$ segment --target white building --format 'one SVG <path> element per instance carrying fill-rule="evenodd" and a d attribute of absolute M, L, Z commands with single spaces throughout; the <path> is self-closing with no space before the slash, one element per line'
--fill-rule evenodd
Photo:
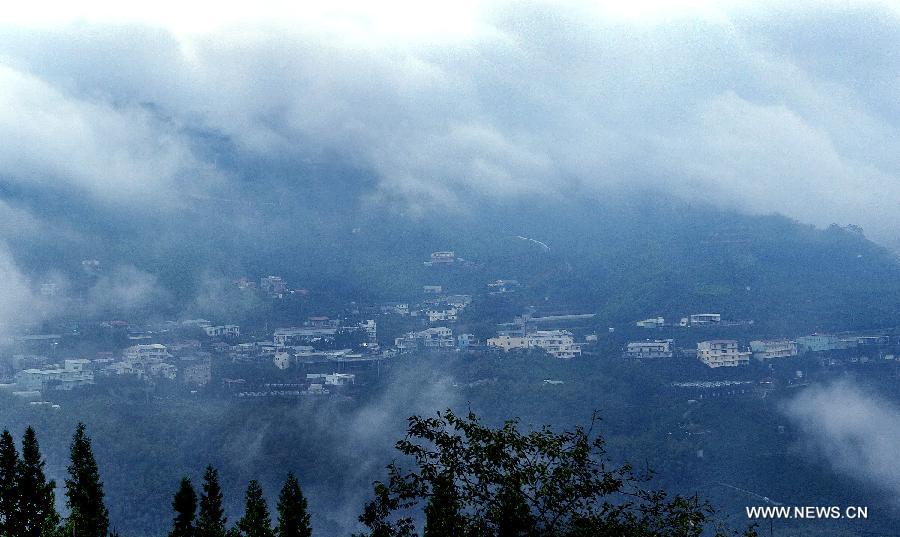
<path fill-rule="evenodd" d="M 399 351 L 413 350 L 419 347 L 430 348 L 454 348 L 456 343 L 451 329 L 447 327 L 434 327 L 421 331 L 408 333 L 404 336 L 395 339 L 395 345 Z"/>
<path fill-rule="evenodd" d="M 706 325 L 717 324 L 721 323 L 721 314 L 715 313 L 704 313 L 702 314 L 691 314 L 688 319 L 688 321 L 691 326 L 700 325 Z"/>
<path fill-rule="evenodd" d="M 637 327 L 648 328 L 658 328 L 664 325 L 664 317 L 657 317 L 655 318 L 651 318 L 640 321 L 638 321 L 635 323 Z"/>
<path fill-rule="evenodd" d="M 636 342 L 629 342 L 626 347 L 625 356 L 629 358 L 638 359 L 669 358 L 673 358 L 672 339 L 666 339 L 664 340 L 651 340 Z"/>
<path fill-rule="evenodd" d="M 444 309 L 430 309 L 425 311 L 428 318 L 429 322 L 452 322 L 458 320 L 458 309 L 454 307 Z"/>
<path fill-rule="evenodd" d="M 787 340 L 755 340 L 750 342 L 750 347 L 754 358 L 761 361 L 765 360 L 797 356 L 798 352 L 798 347 L 797 343 Z"/>
<path fill-rule="evenodd" d="M 146 363 L 164 361 L 172 356 L 167 351 L 167 346 L 160 344 L 143 344 L 141 345 L 136 345 L 126 348 L 124 352 L 124 359 L 128 362 L 135 362 Z"/>
<path fill-rule="evenodd" d="M 571 332 L 564 330 L 549 330 L 547 331 L 537 331 L 527 334 L 526 338 L 529 348 L 539 348 L 556 358 L 565 359 L 573 358 L 581 354 L 581 345 L 574 343 L 574 338 Z"/>
<path fill-rule="evenodd" d="M 82 359 L 75 360 L 65 360 L 62 368 L 46 369 L 28 369 L 18 372 L 15 376 L 16 383 L 20 389 L 28 391 L 45 391 L 49 389 L 55 389 L 68 390 L 93 383 L 94 379 L 93 373 L 89 368 L 90 361 Z"/>
<path fill-rule="evenodd" d="M 738 346 L 737 342 L 733 340 L 712 340 L 708 341 L 699 342 L 697 348 L 697 358 L 710 368 L 744 366 L 749 364 L 749 359 L 751 355 L 751 351 L 741 351 Z"/>
<path fill-rule="evenodd" d="M 308 343 L 323 339 L 330 339 L 334 337 L 337 332 L 338 328 L 315 328 L 306 327 L 302 328 L 281 328 L 274 331 L 273 341 L 275 346 L 281 347 L 297 343 Z"/>
<path fill-rule="evenodd" d="M 515 349 L 528 349 L 528 341 L 526 337 L 514 336 L 507 334 L 501 334 L 495 337 L 489 338 L 486 343 L 490 347 L 495 347 L 501 349 L 505 352 Z"/>
<path fill-rule="evenodd" d="M 430 254 L 430 262 L 432 265 L 447 264 L 453 264 L 456 260 L 455 252 L 451 251 L 437 251 Z"/>
<path fill-rule="evenodd" d="M 222 325 L 220 326 L 205 326 L 203 328 L 207 336 L 212 337 L 236 337 L 240 336 L 240 327 L 237 325 Z"/>
<path fill-rule="evenodd" d="M 333 373 L 331 374 L 307 374 L 306 378 L 311 381 L 320 380 L 324 381 L 324 386 L 346 386 L 355 384 L 355 374 L 341 373 Z M 313 383 L 317 385 L 322 383 Z"/>
<path fill-rule="evenodd" d="M 287 351 L 280 350 L 275 353 L 273 358 L 273 362 L 276 367 L 281 370 L 285 370 L 289 368 L 291 364 L 291 355 Z"/>

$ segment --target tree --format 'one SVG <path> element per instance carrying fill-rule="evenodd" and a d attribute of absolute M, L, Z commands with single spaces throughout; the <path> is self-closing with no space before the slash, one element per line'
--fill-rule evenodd
<path fill-rule="evenodd" d="M 293 473 L 289 473 L 280 493 L 277 507 L 278 513 L 278 524 L 275 532 L 278 537 L 310 537 L 312 533 L 308 503 L 302 492 L 300 485 Z"/>
<path fill-rule="evenodd" d="M 45 537 L 54 535 L 59 531 L 60 518 L 55 508 L 55 496 L 54 492 L 56 485 L 54 481 L 47 481 L 44 472 L 45 463 L 42 459 L 34 428 L 28 427 L 23 435 L 22 448 L 22 459 L 20 463 L 18 472 L 19 514 L 21 522 L 20 533 L 23 537 Z"/>
<path fill-rule="evenodd" d="M 79 422 L 70 447 L 70 464 L 68 468 L 69 477 L 65 480 L 67 503 L 70 513 L 67 523 L 66 533 L 70 535 L 75 534 L 81 537 L 107 537 L 109 526 L 108 512 L 105 506 L 103 487 L 96 462 L 92 450 L 90 438 L 85 434 L 85 425 Z"/>
<path fill-rule="evenodd" d="M 461 525 L 460 513 L 461 505 L 453 479 L 452 472 L 445 472 L 435 478 L 428 502 L 424 509 L 425 523 L 423 537 L 455 537 L 461 535 L 458 530 Z"/>
<path fill-rule="evenodd" d="M 246 503 L 244 516 L 237 522 L 237 527 L 242 537 L 275 537 L 271 527 L 271 520 L 261 486 L 257 480 L 251 480 L 246 491 Z"/>
<path fill-rule="evenodd" d="M 13 535 L 20 533 L 18 513 L 18 495 L 17 487 L 18 483 L 19 457 L 13 437 L 8 430 L 4 430 L 0 436 L 0 536 Z"/>
<path fill-rule="evenodd" d="M 181 481 L 179 489 L 176 493 L 173 500 L 172 506 L 176 514 L 173 520 L 173 528 L 168 537 L 194 537 L 196 531 L 194 525 L 197 508 L 197 496 L 191 482 L 187 477 L 183 477 Z"/>
<path fill-rule="evenodd" d="M 669 496 L 665 491 L 645 490 L 646 478 L 636 476 L 629 465 L 613 466 L 607 458 L 602 438 L 592 433 L 596 415 L 587 430 L 579 426 L 572 430 L 556 434 L 548 427 L 521 433 L 516 420 L 509 420 L 497 429 L 484 426 L 472 412 L 462 417 L 448 410 L 432 418 L 410 417 L 406 438 L 397 442 L 397 449 L 414 463 L 416 471 L 405 471 L 395 462 L 388 466 L 389 480 L 375 483 L 375 498 L 367 504 L 359 520 L 369 528 L 371 537 L 409 536 L 416 534 L 412 512 L 421 502 L 425 501 L 426 535 L 564 537 L 610 536 L 697 537 L 708 532 L 713 512 L 709 505 L 695 497 Z"/>
<path fill-rule="evenodd" d="M 225 537 L 227 520 L 224 513 L 222 494 L 217 470 L 210 465 L 206 469 L 204 476 L 203 491 L 200 498 L 200 506 L 196 529 L 196 537 Z"/>

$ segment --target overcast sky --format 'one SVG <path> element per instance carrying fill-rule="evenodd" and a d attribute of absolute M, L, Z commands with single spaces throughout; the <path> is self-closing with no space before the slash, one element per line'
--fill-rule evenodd
<path fill-rule="evenodd" d="M 883 3 L 648 1 L 573 3 L 450 2 L 438 9 L 419 2 L 328 2 L 326 7 L 294 2 L 165 2 L 133 6 L 120 2 L 57 3 L 38 0 L 5 9 L 0 19 L 0 141 L 0 239 L 29 232 L 77 233 L 77 223 L 48 225 L 28 204 L 3 192 L 64 192 L 82 197 L 105 211 L 129 213 L 176 211 L 184 195 L 213 195 L 237 178 L 196 147 L 198 131 L 226 138 L 240 155 L 260 161 L 337 155 L 377 177 L 370 198 L 417 208 L 456 205 L 463 194 L 489 197 L 655 189 L 753 213 L 780 213 L 821 227 L 832 222 L 861 224 L 870 237 L 893 246 L 900 244 L 900 11 Z"/>

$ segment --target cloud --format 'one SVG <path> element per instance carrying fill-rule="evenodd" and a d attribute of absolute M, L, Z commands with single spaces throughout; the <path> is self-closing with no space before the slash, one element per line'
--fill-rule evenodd
<path fill-rule="evenodd" d="M 785 412 L 803 432 L 814 451 L 826 459 L 838 471 L 865 483 L 880 487 L 887 493 L 900 494 L 900 470 L 895 463 L 896 447 L 900 441 L 900 407 L 882 397 L 866 391 L 851 383 L 844 381 L 825 386 L 810 387 L 787 404 Z"/>
<path fill-rule="evenodd" d="M 698 2 L 689 10 L 655 9 L 651 2 L 626 11 L 592 4 L 470 3 L 433 21 L 415 9 L 372 10 L 350 4 L 322 10 L 293 10 L 282 20 L 263 9 L 252 18 L 222 16 L 221 23 L 188 31 L 162 16 L 140 23 L 140 16 L 53 25 L 0 27 L 0 136 L 12 140 L 0 150 L 0 174 L 9 182 L 36 190 L 70 188 L 113 210 L 145 216 L 183 206 L 185 195 L 217 196 L 219 189 L 256 195 L 250 185 L 274 168 L 279 189 L 301 206 L 308 173 L 290 173 L 300 163 L 336 160 L 377 178 L 360 186 L 366 199 L 424 211 L 435 205 L 462 208 L 477 200 L 656 190 L 754 213 L 779 212 L 812 224 L 857 223 L 883 242 L 897 243 L 898 213 L 889 202 L 900 194 L 900 108 L 894 74 L 900 70 L 900 58 L 885 52 L 900 47 L 900 15 L 878 3 L 784 5 Z"/>
<path fill-rule="evenodd" d="M 112 312 L 125 313 L 165 303 L 170 297 L 168 292 L 158 284 L 157 278 L 153 275 L 129 265 L 115 266 L 108 274 L 101 275 L 93 286 L 89 288 L 86 299 L 89 310 L 94 313 L 107 313 Z"/>
<path fill-rule="evenodd" d="M 33 305 L 33 297 L 29 280 L 20 272 L 11 255 L 4 245 L 0 244 L 0 281 L 5 282 L 0 291 L 0 336 L 7 336 L 10 330 L 31 321 L 31 314 L 34 310 Z"/>

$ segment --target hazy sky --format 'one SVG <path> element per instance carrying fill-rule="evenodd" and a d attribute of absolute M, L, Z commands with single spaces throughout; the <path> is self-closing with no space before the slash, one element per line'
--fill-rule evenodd
<path fill-rule="evenodd" d="M 900 11 L 886 3 L 643 1 L 593 3 L 452 2 L 436 8 L 421 2 L 249 2 L 157 2 L 134 6 L 121 2 L 23 2 L 0 14 L 0 206 L 0 241 L 27 233 L 78 234 L 78 222 L 47 222 L 27 199 L 49 193 L 75 196 L 111 214 L 164 216 L 180 209 L 184 195 L 216 196 L 247 171 L 224 170 L 197 145 L 202 133 L 226 139 L 244 159 L 262 161 L 310 161 L 335 155 L 378 178 L 368 197 L 420 209 L 437 204 L 451 207 L 467 196 L 571 195 L 649 188 L 755 213 L 778 212 L 815 225 L 856 223 L 885 244 L 900 245 L 900 135 Z"/>

